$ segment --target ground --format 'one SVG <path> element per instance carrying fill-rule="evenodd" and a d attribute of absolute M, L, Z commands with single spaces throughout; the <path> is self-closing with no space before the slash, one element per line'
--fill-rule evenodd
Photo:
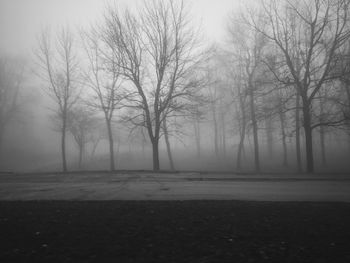
<path fill-rule="evenodd" d="M 350 176 L 346 175 L 270 175 L 244 175 L 204 173 L 174 173 L 122 172 L 115 173 L 104 173 L 38 174 L 18 174 L 0 175 L 0 200 L 242 200 L 265 201 L 327 201 L 350 202 Z"/>
<path fill-rule="evenodd" d="M 0 262 L 221 262 L 333 262 L 350 262 L 349 242 L 350 238 L 350 203 L 319 203 L 223 201 L 41 201 L 26 201 L 24 202 L 0 202 L 0 241 L 1 247 Z"/>
<path fill-rule="evenodd" d="M 350 262 L 349 246 L 350 242 L 350 181 L 346 175 L 296 176 L 258 175 L 254 176 L 222 174 L 155 174 L 139 173 L 127 174 L 92 173 L 88 174 L 38 174 L 0 175 L 0 262 L 268 262 Z"/>

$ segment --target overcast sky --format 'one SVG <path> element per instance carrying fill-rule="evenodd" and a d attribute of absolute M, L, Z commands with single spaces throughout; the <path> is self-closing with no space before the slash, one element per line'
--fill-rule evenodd
<path fill-rule="evenodd" d="M 62 24 L 68 24 L 74 27 L 82 26 L 86 26 L 93 22 L 102 14 L 105 7 L 110 2 L 115 0 L 0 0 L 0 53 L 23 54 L 31 51 L 35 42 L 35 37 L 43 26 L 49 25 L 54 26 Z M 191 3 L 192 9 L 197 21 L 201 20 L 202 26 L 204 33 L 214 40 L 219 41 L 224 38 L 224 30 L 226 17 L 230 12 L 238 7 L 239 0 L 184 0 Z M 116 0 L 115 2 L 130 5 L 135 5 L 142 0 Z"/>

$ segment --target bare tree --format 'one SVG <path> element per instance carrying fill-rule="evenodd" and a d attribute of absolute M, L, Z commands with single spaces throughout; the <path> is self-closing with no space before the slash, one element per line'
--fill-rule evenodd
<path fill-rule="evenodd" d="M 272 90 L 272 105 L 273 115 L 277 115 L 280 123 L 280 130 L 282 139 L 283 155 L 283 165 L 288 167 L 287 146 L 287 130 L 288 122 L 286 116 L 288 113 L 294 111 L 294 117 L 295 127 L 294 132 L 289 133 L 292 134 L 295 132 L 295 143 L 297 166 L 297 171 L 302 172 L 300 140 L 300 97 L 295 91 L 293 85 L 289 85 L 288 83 L 284 83 L 279 80 L 287 76 L 288 78 L 288 70 L 287 73 L 283 62 L 278 56 L 284 56 L 280 52 L 276 52 L 271 49 L 270 53 L 267 54 L 264 60 L 264 62 L 270 72 L 269 76 L 271 84 L 275 87 Z"/>
<path fill-rule="evenodd" d="M 236 164 L 237 170 L 241 170 L 242 158 L 244 151 L 244 145 L 246 137 L 248 116 L 247 115 L 248 110 L 247 109 L 248 105 L 247 100 L 247 93 L 245 87 L 245 79 L 244 77 L 242 61 L 235 56 L 231 56 L 227 53 L 226 60 L 226 72 L 229 84 L 227 84 L 230 88 L 231 97 L 234 107 L 233 122 L 238 129 L 238 133 L 239 137 L 238 147 L 236 157 Z"/>
<path fill-rule="evenodd" d="M 92 98 L 88 103 L 89 105 L 98 109 L 103 113 L 107 129 L 109 145 L 110 163 L 110 170 L 115 170 L 114 144 L 113 131 L 113 122 L 116 110 L 120 109 L 123 107 L 121 103 L 124 97 L 121 87 L 122 81 L 120 75 L 121 75 L 119 65 L 114 55 L 115 50 L 113 46 L 106 45 L 106 43 L 100 40 L 104 37 L 98 32 L 103 30 L 100 28 L 92 28 L 90 32 L 86 32 L 82 34 L 85 52 L 88 59 L 88 69 L 85 73 L 85 82 L 90 87 L 93 92 Z"/>
<path fill-rule="evenodd" d="M 302 168 L 301 151 L 301 137 L 300 132 L 301 128 L 300 111 L 300 96 L 298 92 L 296 92 L 295 111 L 295 133 L 296 131 L 295 144 L 296 152 L 297 166 L 298 172 L 302 172 Z"/>
<path fill-rule="evenodd" d="M 325 140 L 326 134 L 326 129 L 325 125 L 321 125 L 319 128 L 319 135 L 321 150 L 321 155 L 322 165 L 325 166 L 327 165 L 326 150 Z M 320 94 L 319 105 L 319 115 L 318 120 L 319 118 L 319 123 L 325 123 L 326 119 L 325 115 L 326 115 L 325 111 L 325 107 L 327 95 L 327 90 L 323 89 L 321 89 L 319 93 Z"/>
<path fill-rule="evenodd" d="M 175 167 L 173 158 L 171 148 L 169 137 L 169 129 L 167 121 L 167 117 L 164 117 L 163 120 L 163 124 L 162 122 L 163 128 L 162 126 L 165 141 L 166 145 L 167 152 L 171 170 L 175 170 Z"/>
<path fill-rule="evenodd" d="M 218 88 L 218 82 L 216 78 L 217 77 L 215 73 L 214 66 L 210 65 L 207 70 L 207 77 L 209 84 L 207 87 L 207 96 L 209 99 L 209 109 L 210 111 L 213 128 L 213 132 L 214 134 L 213 138 L 214 146 L 214 150 L 216 158 L 220 157 L 219 156 L 219 134 L 218 115 L 217 110 L 218 106 L 219 96 L 220 96 Z"/>
<path fill-rule="evenodd" d="M 291 98 L 293 94 L 290 94 L 290 91 L 286 89 L 282 86 L 282 87 L 277 86 L 273 93 L 272 93 L 270 97 L 269 110 L 270 118 L 276 116 L 279 123 L 281 140 L 282 141 L 283 159 L 283 166 L 288 167 L 288 146 L 287 148 L 288 120 L 287 115 L 290 111 L 289 106 Z M 278 85 L 280 83 L 275 83 Z"/>
<path fill-rule="evenodd" d="M 126 9 L 122 14 L 115 8 L 109 8 L 105 21 L 105 28 L 104 41 L 114 50 L 115 60 L 118 64 L 125 79 L 135 87 L 135 92 L 128 96 L 131 105 L 137 114 L 129 117 L 129 121 L 138 126 L 143 126 L 147 129 L 153 151 L 153 170 L 159 170 L 159 141 L 164 118 L 168 118 L 184 107 L 184 102 L 190 98 L 196 86 L 192 76 L 198 57 L 196 38 L 191 26 L 188 13 L 182 1 L 178 5 L 172 1 L 165 1 L 155 0 L 145 3 L 138 16 L 134 15 Z"/>
<path fill-rule="evenodd" d="M 200 158 L 201 156 L 201 136 L 202 138 L 201 131 L 201 122 L 205 119 L 205 115 L 206 107 L 207 106 L 205 102 L 201 100 L 202 101 L 198 101 L 197 104 L 193 105 L 193 109 L 192 113 L 193 113 L 190 118 L 190 120 L 192 123 L 194 131 L 195 142 L 196 146 L 197 157 Z"/>
<path fill-rule="evenodd" d="M 14 119 L 19 110 L 19 94 L 23 83 L 24 73 L 24 66 L 23 61 L 19 61 L 12 58 L 5 57 L 1 57 L 0 60 L 0 152 L 2 147 L 4 135 L 6 128 L 10 122 Z"/>
<path fill-rule="evenodd" d="M 200 109 L 196 109 L 196 113 L 194 114 L 193 123 L 194 134 L 196 147 L 197 157 L 199 158 L 201 155 L 201 131 L 200 126 L 201 114 L 199 110 Z"/>
<path fill-rule="evenodd" d="M 350 37 L 350 32 L 347 26 L 348 20 L 348 11 L 349 3 L 345 0 L 340 0 L 332 1 L 328 0 L 296 1 L 283 1 L 269 0 L 262 3 L 263 12 L 259 19 L 251 15 L 246 21 L 257 31 L 264 35 L 283 55 L 283 62 L 289 73 L 287 77 L 282 79 L 276 76 L 279 80 L 288 85 L 293 85 L 301 99 L 307 163 L 307 172 L 314 172 L 313 148 L 312 139 L 312 130 L 317 127 L 324 124 L 320 123 L 314 123 L 311 112 L 314 99 L 323 85 L 336 77 L 332 73 L 332 68 L 337 62 L 337 58 L 336 53 Z M 261 19 L 267 23 L 269 27 L 261 26 Z M 342 120 L 334 120 L 335 124 Z"/>
<path fill-rule="evenodd" d="M 94 160 L 93 159 L 95 155 L 96 150 L 102 138 L 102 135 L 100 129 L 99 130 L 96 126 L 94 130 L 91 134 L 90 133 L 88 140 L 91 144 L 90 160 Z"/>
<path fill-rule="evenodd" d="M 61 123 L 60 127 L 61 135 L 61 147 L 63 171 L 67 172 L 66 149 L 66 143 L 67 121 L 68 113 L 78 100 L 80 94 L 78 68 L 78 60 L 74 45 L 75 41 L 72 32 L 67 28 L 62 28 L 57 34 L 53 35 L 51 34 L 50 30 L 43 30 L 38 38 L 38 47 L 35 53 L 38 59 L 38 64 L 41 71 L 37 74 L 46 81 L 47 85 L 45 90 L 50 97 L 56 104 L 55 114 L 59 119 Z"/>
<path fill-rule="evenodd" d="M 77 144 L 79 152 L 79 156 L 78 167 L 82 168 L 83 157 L 85 153 L 87 142 L 88 144 L 91 140 L 94 144 L 94 151 L 97 146 L 96 141 L 98 142 L 93 135 L 94 130 L 96 123 L 96 118 L 94 117 L 94 113 L 85 107 L 79 106 L 71 109 L 68 114 L 67 121 L 67 125 L 68 129 L 73 136 L 74 139 Z"/>
<path fill-rule="evenodd" d="M 332 103 L 337 104 L 340 108 L 342 113 L 345 117 L 345 121 L 342 128 L 344 128 L 347 135 L 350 136 L 350 76 L 350 40 L 344 46 L 342 50 L 336 55 L 338 57 L 337 64 L 333 67 L 332 71 L 335 76 L 339 78 L 337 83 L 337 81 L 333 83 L 337 88 L 336 95 L 332 97 Z M 322 136 L 322 130 L 320 130 L 320 136 Z"/>
<path fill-rule="evenodd" d="M 261 116 L 264 121 L 264 127 L 266 139 L 266 143 L 268 155 L 271 159 L 273 156 L 274 145 L 274 141 L 273 137 L 275 128 L 274 125 L 274 116 L 271 107 L 272 102 L 273 104 L 274 98 L 271 96 L 265 96 L 263 99 L 262 104 L 264 105 L 262 108 Z"/>
<path fill-rule="evenodd" d="M 242 20 L 238 20 L 231 18 L 229 26 L 229 31 L 232 42 L 234 48 L 233 53 L 235 53 L 235 59 L 240 61 L 240 64 L 243 68 L 244 79 L 245 81 L 244 86 L 246 89 L 246 94 L 249 99 L 249 108 L 250 118 L 253 134 L 254 149 L 255 171 L 260 172 L 259 140 L 258 135 L 257 100 L 259 96 L 258 91 L 262 86 L 260 79 L 263 66 L 264 68 L 263 59 L 263 52 L 266 45 L 266 40 L 263 34 L 259 32 L 250 30 Z"/>

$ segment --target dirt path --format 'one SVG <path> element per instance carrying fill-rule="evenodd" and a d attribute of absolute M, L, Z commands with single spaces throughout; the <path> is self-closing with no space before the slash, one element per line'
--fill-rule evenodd
<path fill-rule="evenodd" d="M 325 201 L 350 202 L 350 179 L 324 177 L 319 179 L 315 178 L 306 179 L 286 177 L 282 178 L 274 177 L 262 178 L 250 177 L 249 180 L 235 177 L 234 180 L 224 180 L 225 178 L 212 177 L 218 180 L 190 179 L 176 175 L 165 175 L 161 176 L 152 174 L 136 174 L 120 176 L 102 174 L 91 174 L 87 175 L 42 175 L 34 176 L 30 175 L 0 177 L 0 200 L 209 200 L 244 200 L 267 201 Z"/>

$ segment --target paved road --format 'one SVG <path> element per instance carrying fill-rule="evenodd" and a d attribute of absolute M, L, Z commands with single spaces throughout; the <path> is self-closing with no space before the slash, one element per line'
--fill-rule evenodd
<path fill-rule="evenodd" d="M 47 174 L 45 175 L 6 175 L 0 176 L 0 200 L 192 200 L 196 199 L 201 200 L 207 199 L 230 200 L 282 201 L 331 201 L 350 202 L 350 180 L 344 177 L 331 178 L 325 177 L 319 178 L 285 177 L 269 176 L 261 177 L 221 177 L 207 175 L 206 179 L 196 175 L 188 174 L 184 175 L 180 174 L 157 175 L 153 174 L 112 175 L 108 174 L 70 175 L 61 175 Z"/>

